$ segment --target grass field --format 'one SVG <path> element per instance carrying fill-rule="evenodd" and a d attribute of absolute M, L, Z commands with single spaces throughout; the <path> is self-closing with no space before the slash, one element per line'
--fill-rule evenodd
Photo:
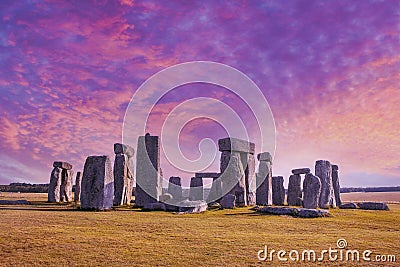
<path fill-rule="evenodd" d="M 91 212 L 77 211 L 73 205 L 51 204 L 45 202 L 46 194 L 12 194 L 1 193 L 0 199 L 29 199 L 33 205 L 19 206 L 0 206 L 0 266 L 42 265 L 57 266 L 86 265 L 117 266 L 275 266 L 399 266 L 400 236 L 400 204 L 389 204 L 391 211 L 331 210 L 332 218 L 302 219 L 282 216 L 260 215 L 247 208 L 210 211 L 201 214 L 179 215 L 163 212 L 142 212 L 137 209 L 127 208 L 106 212 Z M 339 261 L 330 262 L 326 254 L 324 262 L 315 263 L 305 262 L 279 262 L 275 253 L 273 262 L 257 260 L 257 252 L 267 245 L 269 250 L 299 250 L 312 249 L 318 253 L 325 249 L 336 248 L 336 241 L 340 238 L 347 239 L 348 249 L 357 249 L 361 253 L 367 249 L 372 251 L 371 260 L 376 254 L 397 255 L 397 262 L 388 263 Z"/>

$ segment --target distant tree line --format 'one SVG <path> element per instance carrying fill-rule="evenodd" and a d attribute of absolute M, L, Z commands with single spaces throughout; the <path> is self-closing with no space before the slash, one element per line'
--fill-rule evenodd
<path fill-rule="evenodd" d="M 341 188 L 340 191 L 341 193 L 360 192 L 393 192 L 400 191 L 400 186 L 395 186 L 391 187 L 363 187 L 345 188 Z"/>
<path fill-rule="evenodd" d="M 47 193 L 49 184 L 38 184 L 20 183 L 11 183 L 8 185 L 0 185 L 0 191 L 5 192 L 12 192 L 31 193 Z"/>

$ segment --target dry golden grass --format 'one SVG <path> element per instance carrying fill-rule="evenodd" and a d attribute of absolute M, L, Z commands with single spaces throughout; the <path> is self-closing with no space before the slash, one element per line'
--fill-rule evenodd
<path fill-rule="evenodd" d="M 308 249 L 319 251 L 330 247 L 335 248 L 337 239 L 346 238 L 350 249 L 364 250 L 368 249 L 381 254 L 397 254 L 400 250 L 400 227 L 399 223 L 400 205 L 396 204 L 390 205 L 391 211 L 331 210 L 333 216 L 329 218 L 304 219 L 280 216 L 260 215 L 246 208 L 211 211 L 201 214 L 179 215 L 163 212 L 142 212 L 136 209 L 122 208 L 116 211 L 102 212 L 92 212 L 78 211 L 71 205 L 61 205 L 45 203 L 46 198 L 42 196 L 27 196 L 28 200 L 34 201 L 32 206 L 0 206 L 0 266 L 41 265 L 57 266 L 86 265 L 117 266 L 254 266 L 271 265 L 271 262 L 261 262 L 257 260 L 257 252 L 266 245 L 271 249 L 299 250 Z M 365 262 L 357 263 L 324 261 L 320 266 L 366 266 Z M 274 265 L 294 266 L 294 262 L 282 263 L 275 259 Z M 376 264 L 370 266 L 396 266 L 396 264 Z M 316 266 L 316 263 L 303 263 L 304 266 Z"/>

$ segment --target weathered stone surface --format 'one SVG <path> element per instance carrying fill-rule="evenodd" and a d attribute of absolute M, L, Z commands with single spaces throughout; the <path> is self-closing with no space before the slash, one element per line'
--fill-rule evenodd
<path fill-rule="evenodd" d="M 271 163 L 272 165 L 272 157 L 270 153 L 268 152 L 262 152 L 264 153 L 260 153 L 257 155 L 257 159 L 260 161 L 267 161 Z"/>
<path fill-rule="evenodd" d="M 277 207 L 265 206 L 267 207 L 260 208 L 258 211 L 258 212 L 267 214 L 282 215 L 286 215 L 295 216 L 297 212 L 297 210 L 296 208 L 282 207 Z"/>
<path fill-rule="evenodd" d="M 173 176 L 169 178 L 168 193 L 172 195 L 173 199 L 180 200 L 182 200 L 182 195 L 181 178 L 179 177 L 173 177 Z"/>
<path fill-rule="evenodd" d="M 218 140 L 219 150 L 220 151 L 230 151 L 243 152 L 247 153 L 254 154 L 255 150 L 255 144 L 251 142 L 244 140 L 236 138 L 231 138 L 227 137 L 229 138 L 220 139 Z"/>
<path fill-rule="evenodd" d="M 204 200 L 203 183 L 203 179 L 200 177 L 192 177 L 190 182 L 190 186 L 189 199 L 193 201 L 198 200 Z"/>
<path fill-rule="evenodd" d="M 204 178 L 218 178 L 220 175 L 220 173 L 212 172 L 207 172 L 203 173 L 195 173 L 195 177 Z"/>
<path fill-rule="evenodd" d="M 111 162 L 108 156 L 88 156 L 85 162 L 82 180 L 81 185 L 81 209 L 87 209 L 102 210 L 111 209 L 113 204 L 114 186 L 114 179 L 112 169 Z"/>
<path fill-rule="evenodd" d="M 188 200 L 184 200 L 178 203 L 179 210 L 178 214 L 198 213 L 206 211 L 208 207 L 207 203 L 203 200 L 198 200 L 192 201 Z"/>
<path fill-rule="evenodd" d="M 117 154 L 123 154 L 129 157 L 133 157 L 135 152 L 134 148 L 128 145 L 119 143 L 115 143 L 114 146 L 114 153 Z"/>
<path fill-rule="evenodd" d="M 310 209 L 304 208 L 297 208 L 297 212 L 296 216 L 302 218 L 312 218 L 325 217 L 329 217 L 330 215 L 329 211 L 325 210 Z"/>
<path fill-rule="evenodd" d="M 252 206 L 256 205 L 256 192 L 257 188 L 255 172 L 255 158 L 253 154 L 243 153 L 241 153 L 241 156 L 246 162 L 244 166 L 246 166 L 245 171 L 245 179 L 246 189 L 247 201 L 247 205 Z"/>
<path fill-rule="evenodd" d="M 23 200 L 0 200 L 0 205 L 30 205 L 30 202 L 26 200 L 22 199 Z"/>
<path fill-rule="evenodd" d="M 358 208 L 356 204 L 354 203 L 346 203 L 342 204 L 338 207 L 341 209 L 356 209 Z"/>
<path fill-rule="evenodd" d="M 73 195 L 72 189 L 73 187 L 73 178 L 74 172 L 71 170 L 62 169 L 62 177 L 60 189 L 60 201 L 63 202 L 70 202 L 74 199 L 72 197 Z"/>
<path fill-rule="evenodd" d="M 307 174 L 311 172 L 312 171 L 308 168 L 299 168 L 297 169 L 293 169 L 292 172 L 294 175 L 303 174 Z"/>
<path fill-rule="evenodd" d="M 56 168 L 56 167 L 68 170 L 72 169 L 72 165 L 71 164 L 67 162 L 66 162 L 57 161 L 53 162 L 53 167 Z"/>
<path fill-rule="evenodd" d="M 361 203 L 357 203 L 357 205 L 360 209 L 369 210 L 389 210 L 389 208 L 386 203 L 382 202 L 359 202 Z"/>
<path fill-rule="evenodd" d="M 244 169 L 243 169 L 241 157 L 241 153 L 237 152 L 231 152 L 225 151 L 221 153 L 221 177 L 223 189 L 223 195 L 232 194 L 236 196 L 236 206 L 246 206 L 247 204 L 245 177 Z"/>
<path fill-rule="evenodd" d="M 236 196 L 232 194 L 226 194 L 221 200 L 220 205 L 221 203 L 221 208 L 226 209 L 232 209 L 236 206 L 235 205 Z"/>
<path fill-rule="evenodd" d="M 166 193 L 162 195 L 161 198 L 161 202 L 170 202 L 172 199 L 173 201 L 173 197 L 170 193 Z"/>
<path fill-rule="evenodd" d="M 149 202 L 151 203 L 146 203 L 142 208 L 143 210 L 148 211 L 166 211 L 166 205 L 164 203 L 154 202 Z"/>
<path fill-rule="evenodd" d="M 62 173 L 62 169 L 58 167 L 54 167 L 54 168 L 51 173 L 50 177 L 50 181 L 48 189 L 48 202 L 60 202 L 60 191 L 62 176 L 61 178 Z"/>
<path fill-rule="evenodd" d="M 285 196 L 285 191 L 283 183 L 284 183 L 284 179 L 283 176 L 273 176 L 272 179 L 272 204 L 277 205 L 282 205 L 284 204 Z"/>
<path fill-rule="evenodd" d="M 222 180 L 218 177 L 214 178 L 213 177 L 213 182 L 208 196 L 207 199 L 207 203 L 210 203 L 215 201 L 219 202 L 221 199 L 223 194 L 222 191 Z"/>
<path fill-rule="evenodd" d="M 274 207 L 269 206 L 261 208 L 257 211 L 260 213 L 278 215 L 285 215 L 303 218 L 310 218 L 325 217 L 330 216 L 330 213 L 326 210 L 308 209 L 304 208 L 300 208 L 278 207 Z"/>
<path fill-rule="evenodd" d="M 335 202 L 336 206 L 340 206 L 342 203 L 340 195 L 340 186 L 338 170 L 338 165 L 332 165 L 332 179 L 334 194 L 335 198 Z"/>
<path fill-rule="evenodd" d="M 315 209 L 318 207 L 319 203 L 319 199 L 321 191 L 321 183 L 319 178 L 310 173 L 307 173 L 303 182 L 303 194 L 304 192 L 303 201 L 303 207 L 309 209 Z"/>
<path fill-rule="evenodd" d="M 325 160 L 318 160 L 317 162 L 316 160 L 315 171 L 315 175 L 320 178 L 321 184 L 321 192 L 319 202 L 319 207 L 327 209 L 325 208 L 335 207 L 336 205 L 335 196 L 333 187 L 332 174 L 332 170 L 330 162 Z"/>
<path fill-rule="evenodd" d="M 80 202 L 80 198 L 81 186 L 82 173 L 81 172 L 77 172 L 75 182 L 75 187 L 74 198 L 74 202 L 76 203 Z"/>
<path fill-rule="evenodd" d="M 132 197 L 133 179 L 133 174 L 130 170 L 129 163 L 128 165 L 129 160 L 128 156 L 124 154 L 116 154 L 115 157 L 113 173 L 114 175 L 114 198 L 113 203 L 115 206 L 124 205 L 129 205 L 131 201 Z"/>
<path fill-rule="evenodd" d="M 301 181 L 301 176 L 299 175 L 291 175 L 289 178 L 288 193 L 287 198 L 287 202 L 289 206 L 302 206 L 302 200 Z"/>
<path fill-rule="evenodd" d="M 160 167 L 160 151 L 159 140 L 158 136 L 150 136 L 148 133 L 144 136 L 140 136 L 138 139 L 137 158 L 136 167 L 136 206 L 143 207 L 147 203 L 153 203 L 158 202 L 162 193 L 162 177 Z"/>
<path fill-rule="evenodd" d="M 271 205 L 272 203 L 272 170 L 271 163 L 268 161 L 264 161 L 264 160 L 259 162 L 259 165 L 258 172 L 256 175 L 257 182 L 256 197 L 256 204 L 262 206 L 267 205 Z"/>

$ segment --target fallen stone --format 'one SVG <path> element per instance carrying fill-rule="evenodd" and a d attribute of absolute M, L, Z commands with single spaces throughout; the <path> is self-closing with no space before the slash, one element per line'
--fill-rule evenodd
<path fill-rule="evenodd" d="M 56 168 L 56 167 L 68 170 L 72 169 L 72 165 L 71 164 L 67 162 L 66 162 L 57 161 L 53 162 L 53 167 Z"/>
<path fill-rule="evenodd" d="M 30 202 L 26 200 L 0 200 L 0 205 L 30 205 Z"/>
<path fill-rule="evenodd" d="M 389 210 L 389 208 L 386 203 L 382 202 L 359 202 L 361 203 L 357 203 L 357 205 L 360 209 L 369 210 Z"/>
<path fill-rule="evenodd" d="M 191 200 L 185 200 L 178 203 L 179 210 L 178 214 L 198 213 L 206 211 L 208 207 L 207 203 L 203 200 L 189 201 Z"/>
<path fill-rule="evenodd" d="M 329 211 L 326 210 L 312 209 L 301 208 L 297 208 L 297 212 L 296 216 L 302 218 L 311 218 L 326 217 L 330 216 L 330 215 Z"/>
<path fill-rule="evenodd" d="M 236 206 L 235 205 L 236 196 L 232 194 L 227 194 L 222 198 L 220 203 L 221 207 L 221 208 L 226 209 L 232 209 Z"/>
<path fill-rule="evenodd" d="M 342 204 L 338 207 L 341 209 L 356 209 L 358 208 L 356 204 L 354 203 L 346 203 Z"/>
<path fill-rule="evenodd" d="M 135 153 L 135 150 L 131 146 L 119 143 L 115 143 L 114 146 L 114 152 L 116 155 L 119 154 L 123 154 L 129 157 L 133 157 Z"/>
<path fill-rule="evenodd" d="M 289 178 L 288 193 L 287 198 L 287 202 L 289 206 L 302 206 L 302 200 L 301 181 L 301 176 L 299 175 L 291 175 Z"/>
<path fill-rule="evenodd" d="M 303 174 L 307 174 L 311 172 L 312 171 L 308 168 L 299 168 L 297 169 L 293 169 L 292 172 L 294 175 Z"/>
<path fill-rule="evenodd" d="M 143 210 L 148 211 L 166 211 L 166 205 L 164 203 L 154 202 L 152 203 L 146 203 L 142 208 Z"/>
<path fill-rule="evenodd" d="M 212 203 L 208 203 L 208 210 L 222 209 L 221 208 L 221 204 L 217 202 L 210 202 Z"/>
<path fill-rule="evenodd" d="M 220 139 L 218 140 L 219 150 L 220 151 L 230 151 L 243 152 L 247 153 L 254 154 L 255 150 L 255 144 L 251 142 L 244 140 L 236 138 L 231 138 L 227 137 L 229 138 Z"/>
<path fill-rule="evenodd" d="M 104 210 L 111 209 L 113 204 L 114 186 L 114 179 L 112 169 L 111 162 L 108 156 L 88 156 L 85 162 L 82 180 L 81 185 L 81 208 L 85 209 Z"/>
<path fill-rule="evenodd" d="M 285 196 L 285 190 L 283 184 L 284 180 L 283 176 L 273 176 L 272 179 L 272 204 L 277 205 L 282 205 L 284 204 Z"/>
<path fill-rule="evenodd" d="M 271 163 L 272 163 L 272 157 L 270 153 L 268 152 L 262 152 L 264 153 L 259 153 L 257 156 L 258 161 L 267 161 Z"/>
<path fill-rule="evenodd" d="M 297 212 L 297 210 L 296 208 L 282 207 L 277 207 L 265 206 L 267 207 L 260 208 L 258 211 L 258 212 L 267 214 L 280 215 L 286 215 L 295 216 Z"/>
<path fill-rule="evenodd" d="M 303 201 L 303 207 L 309 209 L 315 209 L 317 208 L 319 204 L 319 200 L 321 189 L 321 183 L 319 178 L 310 173 L 307 173 L 303 182 L 303 194 L 304 192 Z"/>
<path fill-rule="evenodd" d="M 320 178 L 321 184 L 321 192 L 319 202 L 319 207 L 325 209 L 336 206 L 335 196 L 334 191 L 332 177 L 332 170 L 330 162 L 325 160 L 317 160 L 315 166 L 315 175 Z"/>
<path fill-rule="evenodd" d="M 58 167 L 54 167 L 54 168 L 51 173 L 50 177 L 50 181 L 48 189 L 48 202 L 54 203 L 55 202 L 60 202 L 60 191 L 62 176 L 61 178 L 62 173 L 62 169 Z"/>

